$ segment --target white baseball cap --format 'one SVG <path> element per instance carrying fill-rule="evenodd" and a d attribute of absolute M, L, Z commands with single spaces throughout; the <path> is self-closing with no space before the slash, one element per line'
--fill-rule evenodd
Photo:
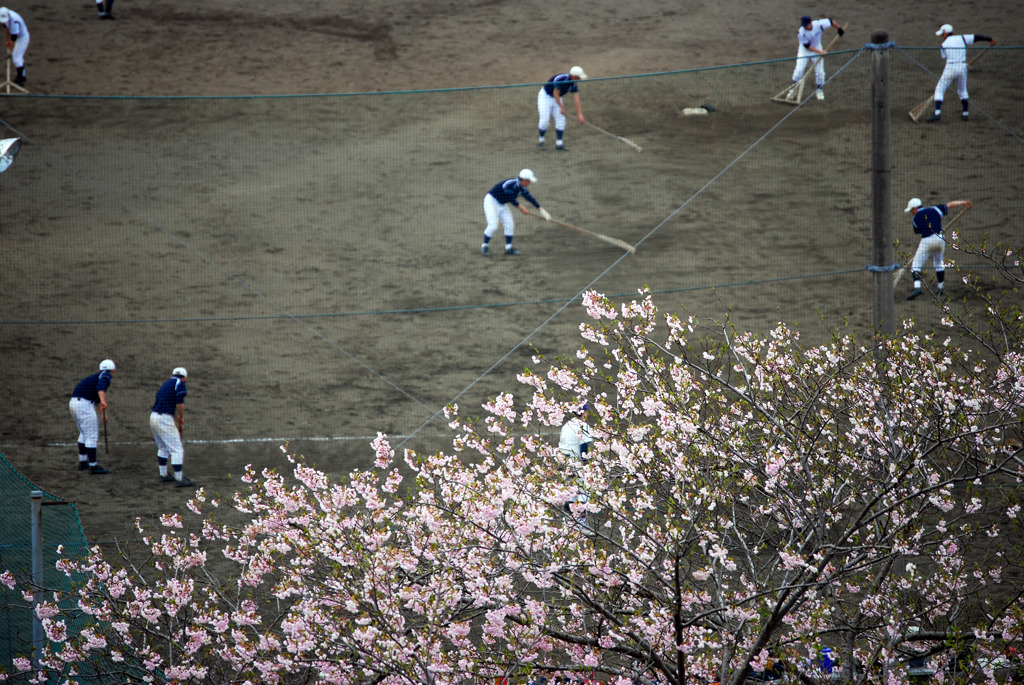
<path fill-rule="evenodd" d="M 573 66 L 570 70 L 570 75 L 577 77 L 582 80 L 584 80 L 588 78 L 582 67 L 578 66 Z"/>
<path fill-rule="evenodd" d="M 6 24 L 10 17 L 8 9 L 5 7 L 0 7 L 0 23 Z"/>
<path fill-rule="evenodd" d="M 530 169 L 526 168 L 520 171 L 518 177 L 521 180 L 526 180 L 531 182 L 536 182 L 536 178 L 533 172 Z"/>
<path fill-rule="evenodd" d="M 183 367 L 177 367 L 172 371 L 172 375 L 176 376 L 187 377 L 188 375 L 187 370 Z"/>
<path fill-rule="evenodd" d="M 106 359 L 101 361 L 98 368 L 102 371 L 106 371 L 115 370 L 116 368 L 114 361 L 110 359 Z"/>
<path fill-rule="evenodd" d="M 922 201 L 918 198 L 912 198 L 909 202 L 904 212 L 909 212 L 913 209 L 922 207 Z"/>
<path fill-rule="evenodd" d="M 939 36 L 945 33 L 951 34 L 953 33 L 953 29 L 952 25 L 948 24 L 943 24 L 940 28 L 935 35 Z"/>

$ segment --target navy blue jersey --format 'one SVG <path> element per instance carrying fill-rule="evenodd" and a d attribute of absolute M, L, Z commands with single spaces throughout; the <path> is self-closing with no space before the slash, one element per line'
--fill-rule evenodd
<path fill-rule="evenodd" d="M 183 404 L 187 393 L 186 385 L 184 379 L 177 377 L 172 377 L 163 383 L 156 394 L 156 399 L 152 411 L 159 414 L 165 414 L 174 415 L 177 404 Z"/>
<path fill-rule="evenodd" d="M 501 182 L 495 185 L 489 192 L 500 204 L 510 203 L 515 206 L 519 206 L 516 200 L 517 197 L 521 196 L 539 209 L 541 205 L 534 199 L 525 186 L 521 185 L 518 178 L 513 178 Z"/>
<path fill-rule="evenodd" d="M 912 221 L 914 232 L 919 234 L 923 237 L 927 237 L 933 235 L 938 235 L 942 233 L 942 216 L 949 214 L 946 204 L 941 204 L 930 207 L 919 209 L 915 214 Z"/>
<path fill-rule="evenodd" d="M 563 96 L 567 93 L 578 93 L 577 82 L 571 79 L 570 73 L 563 73 L 553 76 L 543 87 L 544 91 L 549 95 L 553 96 L 555 87 L 559 89 L 559 95 Z"/>
<path fill-rule="evenodd" d="M 112 379 L 112 374 L 108 371 L 104 370 L 93 374 L 81 380 L 76 386 L 72 394 L 72 398 L 80 398 L 85 399 L 95 404 L 100 403 L 99 392 L 106 392 Z"/>

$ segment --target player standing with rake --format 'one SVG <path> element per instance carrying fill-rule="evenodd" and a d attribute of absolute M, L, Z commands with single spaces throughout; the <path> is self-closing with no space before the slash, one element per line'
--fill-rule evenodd
<path fill-rule="evenodd" d="M 99 439 L 99 422 L 106 424 L 108 418 L 106 413 L 108 406 L 106 394 L 116 368 L 115 363 L 110 359 L 105 359 L 99 363 L 99 372 L 83 378 L 74 388 L 69 404 L 69 408 L 79 432 L 78 440 L 79 470 L 88 470 L 91 474 L 98 475 L 111 473 L 97 463 L 97 447 Z"/>
<path fill-rule="evenodd" d="M 936 86 L 934 93 L 935 110 L 933 115 L 928 118 L 927 122 L 938 122 L 941 117 L 941 111 L 944 94 L 950 84 L 955 80 L 962 107 L 962 120 L 969 121 L 969 106 L 967 86 L 967 74 L 966 47 L 972 45 L 979 40 L 989 42 L 990 46 L 997 44 L 993 38 L 979 34 L 973 34 L 953 35 L 953 26 L 944 23 L 935 34 L 942 37 L 941 53 L 946 62 L 943 72 Z"/>
<path fill-rule="evenodd" d="M 158 450 L 158 458 L 160 481 L 164 483 L 175 482 L 178 487 L 194 486 L 195 482 L 183 476 L 183 455 L 182 434 L 184 430 L 184 401 L 187 394 L 186 381 L 188 373 L 184 367 L 176 367 L 172 372 L 172 377 L 163 383 L 158 390 L 150 418 L 150 424 Z M 173 476 L 168 474 L 168 460 L 172 464 Z"/>
<path fill-rule="evenodd" d="M 815 79 L 817 88 L 815 94 L 817 100 L 824 100 L 823 86 L 826 78 L 823 58 L 826 52 L 821 45 L 821 40 L 824 30 L 833 27 L 837 29 L 839 36 L 844 35 L 844 29 L 831 19 L 825 18 L 813 21 L 809 15 L 801 17 L 801 25 L 798 31 L 798 53 L 792 79 L 792 83 L 797 84 L 801 80 L 812 58 L 814 58 Z"/>
<path fill-rule="evenodd" d="M 5 7 L 0 7 L 0 25 L 4 27 L 6 47 L 10 54 L 11 60 L 16 69 L 16 76 L 13 82 L 19 86 L 24 86 L 26 82 L 25 67 L 25 54 L 30 42 L 30 35 L 23 19 L 18 13 Z"/>
<path fill-rule="evenodd" d="M 587 75 L 581 67 L 573 66 L 568 73 L 558 74 L 552 77 L 538 92 L 537 101 L 539 116 L 538 131 L 539 129 L 538 149 L 543 149 L 546 141 L 546 132 L 552 116 L 554 118 L 556 133 L 556 150 L 567 151 L 563 138 L 566 121 L 566 112 L 563 98 L 567 93 L 572 93 L 578 121 L 583 124 L 585 120 L 582 112 L 578 90 L 577 81 L 588 79 Z"/>
<path fill-rule="evenodd" d="M 530 214 L 526 207 L 518 204 L 517 198 L 521 196 L 535 206 L 545 220 L 550 220 L 551 216 L 533 197 L 526 188 L 537 179 L 530 169 L 522 169 L 518 176 L 498 183 L 485 195 L 483 205 L 487 223 L 481 248 L 481 254 L 487 257 L 490 253 L 489 242 L 499 226 L 503 225 L 505 241 L 505 255 L 514 256 L 520 254 L 512 245 L 514 233 L 514 221 L 509 205 L 516 206 L 525 214 Z"/>
<path fill-rule="evenodd" d="M 926 259 L 931 256 L 933 266 L 936 272 L 937 292 L 940 297 L 944 294 L 944 252 L 945 242 L 942 232 L 942 217 L 948 214 L 948 209 L 960 206 L 970 209 L 973 205 L 970 201 L 958 200 L 923 208 L 920 198 L 912 198 L 904 212 L 911 212 L 914 232 L 921 235 L 921 239 L 912 261 L 912 272 L 914 280 L 914 288 L 906 299 L 911 300 L 922 294 L 922 272 Z"/>

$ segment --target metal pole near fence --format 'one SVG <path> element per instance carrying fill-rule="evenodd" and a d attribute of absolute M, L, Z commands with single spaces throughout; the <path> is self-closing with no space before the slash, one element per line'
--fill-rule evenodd
<path fill-rule="evenodd" d="M 42 519 L 42 502 L 43 492 L 34 489 L 31 493 L 31 529 L 33 596 L 32 624 L 33 644 L 33 661 L 35 668 L 39 670 L 39 661 L 45 641 L 45 637 L 41 621 L 38 616 L 37 610 L 42 594 L 43 580 Z"/>
<path fill-rule="evenodd" d="M 872 142 L 871 161 L 872 173 L 873 243 L 872 268 L 874 283 L 874 334 L 886 337 L 894 335 L 896 329 L 893 279 L 894 257 L 892 222 L 892 159 L 889 88 L 889 36 L 885 30 L 877 30 L 872 34 L 873 60 L 872 105 Z"/>

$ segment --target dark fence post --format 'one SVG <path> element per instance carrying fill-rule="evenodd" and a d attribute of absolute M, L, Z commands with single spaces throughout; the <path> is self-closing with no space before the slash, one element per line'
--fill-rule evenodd
<path fill-rule="evenodd" d="M 891 147 L 889 81 L 888 32 L 877 29 L 872 35 L 873 52 L 872 113 L 872 142 L 871 161 L 872 175 L 873 241 L 872 270 L 874 281 L 874 327 L 876 336 L 891 337 L 895 332 L 894 279 L 894 257 L 892 224 Z"/>

